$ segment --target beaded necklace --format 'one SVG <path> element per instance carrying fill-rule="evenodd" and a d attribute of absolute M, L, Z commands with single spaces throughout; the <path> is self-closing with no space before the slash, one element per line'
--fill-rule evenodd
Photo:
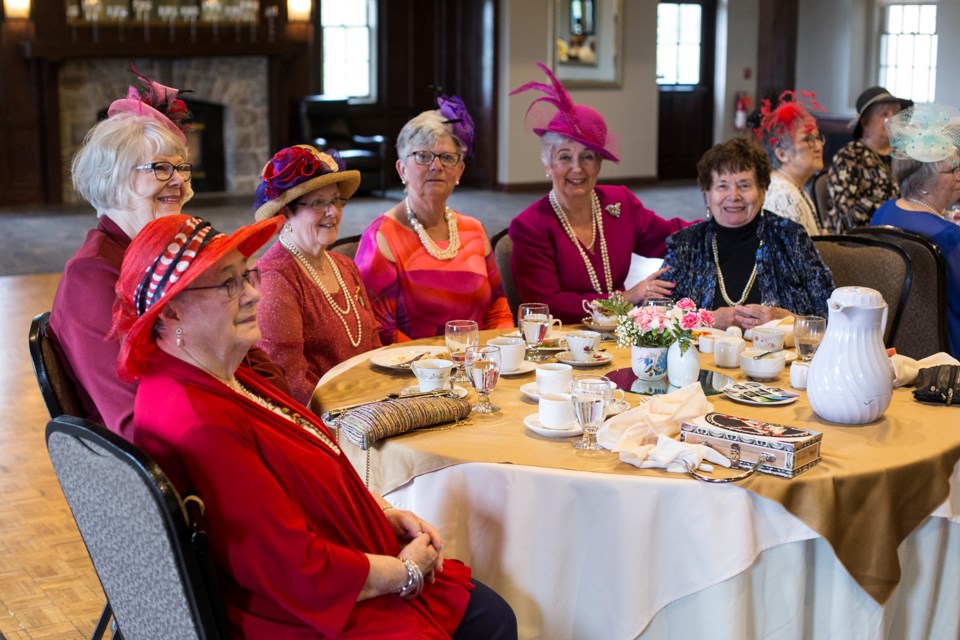
<path fill-rule="evenodd" d="M 447 249 L 441 249 L 428 234 L 410 207 L 409 198 L 405 198 L 405 208 L 408 221 L 417 234 L 425 250 L 434 258 L 440 260 L 451 260 L 456 256 L 460 247 L 460 241 L 458 233 L 456 214 L 447 207 L 443 216 L 447 222 L 449 239 L 449 243 Z"/>
<path fill-rule="evenodd" d="M 293 243 L 281 235 L 279 239 L 281 244 L 303 267 L 312 280 L 321 290 L 330 306 L 335 311 L 343 326 L 352 346 L 356 349 L 360 345 L 363 334 L 363 328 L 357 305 L 351 297 L 341 273 L 336 264 L 325 250 L 324 255 L 330 265 L 346 301 L 346 306 L 342 309 L 338 306 L 331 293 L 327 290 L 313 266 Z M 357 328 L 356 338 L 352 335 L 346 317 L 352 312 L 356 320 Z"/>
<path fill-rule="evenodd" d="M 549 200 L 552 207 L 566 233 L 578 250 L 585 265 L 591 283 L 595 291 L 600 294 L 604 293 L 595 270 L 582 244 L 576 235 L 565 211 L 559 202 L 553 190 L 549 194 Z M 591 209 L 592 225 L 598 230 L 601 258 L 604 271 L 604 275 L 608 289 L 607 294 L 613 293 L 611 270 L 603 228 L 599 199 L 594 190 L 592 194 Z M 594 235 L 591 245 L 596 242 L 596 235 Z"/>
<path fill-rule="evenodd" d="M 338 445 L 317 428 L 310 422 L 288 408 L 277 404 L 270 400 L 264 398 L 253 392 L 237 381 L 234 389 L 247 398 L 264 408 L 292 422 L 304 430 L 317 438 L 332 450 L 336 455 L 340 455 L 341 451 Z"/>
<path fill-rule="evenodd" d="M 756 259 L 752 272 L 740 299 L 736 301 L 731 300 L 726 290 L 725 283 L 722 271 L 720 267 L 717 244 L 716 235 L 715 233 L 712 238 L 712 246 L 713 256 L 717 272 L 719 288 L 722 296 L 727 305 L 732 307 L 742 304 L 747 298 L 755 282 L 758 272 L 759 258 Z M 760 243 L 760 249 L 763 245 L 762 239 Z"/>
<path fill-rule="evenodd" d="M 905 199 L 910 202 L 924 208 L 934 214 L 941 218 L 945 217 L 943 211 L 939 211 L 924 201 L 917 199 L 906 197 Z"/>

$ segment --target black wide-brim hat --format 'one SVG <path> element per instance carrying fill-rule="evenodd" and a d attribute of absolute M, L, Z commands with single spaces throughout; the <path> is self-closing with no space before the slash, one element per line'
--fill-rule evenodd
<path fill-rule="evenodd" d="M 895 103 L 899 105 L 901 110 L 913 106 L 914 102 L 912 100 L 896 97 L 889 93 L 884 87 L 879 86 L 875 86 L 867 89 L 861 93 L 856 102 L 857 118 L 853 134 L 853 139 L 861 139 L 863 132 L 863 117 L 868 108 L 876 104 L 887 103 Z"/>

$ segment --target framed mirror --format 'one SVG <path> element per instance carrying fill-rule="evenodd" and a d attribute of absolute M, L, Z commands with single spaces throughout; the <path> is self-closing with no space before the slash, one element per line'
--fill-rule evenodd
<path fill-rule="evenodd" d="M 621 83 L 622 64 L 621 45 L 622 0 L 554 0 L 553 72 L 567 87 L 619 87 Z"/>

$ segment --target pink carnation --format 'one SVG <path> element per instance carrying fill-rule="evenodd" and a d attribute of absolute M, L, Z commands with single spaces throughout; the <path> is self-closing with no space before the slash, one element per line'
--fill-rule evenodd
<path fill-rule="evenodd" d="M 681 325 L 683 329 L 688 330 L 697 329 L 700 325 L 700 320 L 698 315 L 695 311 L 693 312 L 684 314 L 681 319 Z"/>
<path fill-rule="evenodd" d="M 695 311 L 696 307 L 695 303 L 689 298 L 683 298 L 675 304 L 676 308 L 686 311 Z"/>
<path fill-rule="evenodd" d="M 703 326 L 712 327 L 715 321 L 714 314 L 710 311 L 706 309 L 700 309 L 698 313 L 700 321 Z"/>

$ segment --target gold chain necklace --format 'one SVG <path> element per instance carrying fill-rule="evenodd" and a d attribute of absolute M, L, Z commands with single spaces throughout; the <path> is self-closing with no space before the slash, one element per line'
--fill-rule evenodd
<path fill-rule="evenodd" d="M 290 421 L 320 440 L 332 450 L 336 455 L 340 455 L 341 451 L 338 445 L 312 424 L 297 413 L 284 406 L 280 406 L 272 401 L 262 397 L 247 388 L 237 381 L 237 386 L 235 390 L 257 404 Z"/>
<path fill-rule="evenodd" d="M 905 199 L 910 202 L 917 205 L 922 207 L 941 218 L 945 217 L 944 216 L 944 211 L 939 211 L 924 201 L 917 199 L 906 197 Z"/>
<path fill-rule="evenodd" d="M 582 244 L 575 233 L 565 211 L 559 202 L 553 190 L 549 194 L 549 200 L 552 207 L 566 233 L 578 250 L 585 265 L 591 283 L 595 291 L 600 294 L 604 293 L 595 270 Z M 592 223 L 598 229 L 599 235 L 600 250 L 605 279 L 609 294 L 613 292 L 611 270 L 603 228 L 599 199 L 595 191 L 592 193 L 591 210 Z M 595 235 L 593 242 L 596 242 Z"/>
<path fill-rule="evenodd" d="M 715 233 L 712 238 L 712 248 L 714 260 L 717 272 L 719 288 L 722 296 L 727 305 L 732 307 L 743 304 L 747 298 L 755 282 L 758 271 L 759 258 L 756 259 L 751 275 L 740 299 L 736 301 L 731 300 L 726 290 L 724 278 L 720 267 L 717 244 L 716 235 Z M 759 247 L 763 246 L 762 239 Z"/>
<path fill-rule="evenodd" d="M 307 273 L 322 292 L 331 308 L 335 311 L 343 326 L 352 346 L 356 349 L 360 345 L 363 334 L 363 328 L 357 304 L 352 299 L 337 265 L 325 250 L 324 255 L 330 265 L 346 301 L 346 306 L 342 309 L 338 306 L 331 293 L 327 290 L 313 266 L 296 246 L 280 234 L 280 243 L 304 268 Z M 357 326 L 357 333 L 356 338 L 352 335 L 346 319 L 351 310 L 356 320 Z"/>
<path fill-rule="evenodd" d="M 436 259 L 445 261 L 453 259 L 457 254 L 460 247 L 460 241 L 458 233 L 456 214 L 447 207 L 443 216 L 447 222 L 449 241 L 447 249 L 441 249 L 428 234 L 410 207 L 409 198 L 405 198 L 405 205 L 406 215 L 411 226 L 417 234 L 425 250 Z"/>

